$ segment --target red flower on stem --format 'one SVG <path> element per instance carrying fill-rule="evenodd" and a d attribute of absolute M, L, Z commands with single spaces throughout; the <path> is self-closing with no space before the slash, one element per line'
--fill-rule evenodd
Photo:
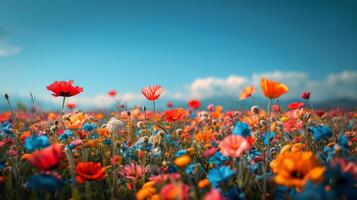
<path fill-rule="evenodd" d="M 144 87 L 141 91 L 144 96 L 150 101 L 154 101 L 158 99 L 160 96 L 163 90 L 161 86 L 157 85 L 152 85 L 154 86 L 148 86 Z"/>
<path fill-rule="evenodd" d="M 78 163 L 75 169 L 76 175 L 76 179 L 79 183 L 83 183 L 87 181 L 97 181 L 101 180 L 107 176 L 106 171 L 105 173 L 106 168 L 102 167 L 103 166 L 99 163 L 91 162 L 82 162 Z"/>
<path fill-rule="evenodd" d="M 74 96 L 82 92 L 83 92 L 83 88 L 81 87 L 71 85 L 73 84 L 73 80 L 69 80 L 71 81 L 56 81 L 47 86 L 47 89 L 53 92 L 52 95 L 56 97 L 60 96 L 65 97 L 69 97 Z"/>

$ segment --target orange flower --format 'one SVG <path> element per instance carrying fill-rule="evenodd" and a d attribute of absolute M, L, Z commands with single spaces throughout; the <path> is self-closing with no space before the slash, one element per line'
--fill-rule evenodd
<path fill-rule="evenodd" d="M 105 137 L 109 136 L 109 132 L 107 128 L 97 128 L 97 132 L 99 136 Z"/>
<path fill-rule="evenodd" d="M 162 86 L 156 85 L 152 85 L 154 86 L 148 86 L 143 88 L 141 92 L 142 92 L 142 93 L 149 101 L 153 101 L 157 100 L 160 96 L 163 90 L 161 87 Z"/>
<path fill-rule="evenodd" d="M 185 115 L 185 113 L 186 113 L 184 109 L 180 108 L 176 109 L 174 109 L 166 111 L 165 113 L 165 117 L 166 121 L 171 122 L 177 121 L 182 119 Z"/>
<path fill-rule="evenodd" d="M 103 166 L 99 163 L 89 162 L 82 162 L 78 163 L 75 169 L 76 175 L 76 179 L 79 183 L 83 183 L 86 181 L 97 181 L 101 180 L 107 176 L 106 171 L 105 173 L 106 168 L 102 167 Z"/>
<path fill-rule="evenodd" d="M 206 179 L 208 178 L 204 179 L 200 181 L 199 180 L 198 186 L 200 189 L 204 188 L 210 185 L 210 183 L 208 179 Z"/>
<path fill-rule="evenodd" d="M 136 193 L 137 200 L 154 200 L 158 199 L 159 200 L 160 198 L 156 191 L 155 186 L 153 181 L 148 181 L 150 182 L 145 183 L 140 190 Z"/>
<path fill-rule="evenodd" d="M 191 160 L 190 156 L 186 155 L 184 155 L 175 159 L 175 165 L 181 168 L 183 168 L 187 166 L 191 161 Z"/>
<path fill-rule="evenodd" d="M 32 134 L 31 133 L 30 131 L 25 131 L 21 134 L 20 138 L 22 142 L 28 137 Z"/>
<path fill-rule="evenodd" d="M 84 114 L 81 112 L 74 114 L 66 118 L 65 123 L 66 127 L 70 129 L 79 128 L 80 128 L 85 121 L 86 119 L 85 114 Z"/>
<path fill-rule="evenodd" d="M 215 138 L 214 133 L 212 129 L 204 128 L 204 130 L 203 131 L 196 134 L 195 136 L 195 140 L 199 142 L 205 143 L 209 143 L 213 140 L 215 140 Z"/>
<path fill-rule="evenodd" d="M 240 100 L 243 100 L 249 98 L 255 91 L 255 87 L 253 86 L 247 86 L 249 87 L 245 87 L 240 94 Z"/>
<path fill-rule="evenodd" d="M 276 159 L 271 162 L 270 166 L 272 170 L 276 175 L 274 179 L 277 184 L 283 185 L 289 187 L 294 187 L 299 190 L 309 181 L 315 182 L 319 182 L 323 179 L 324 167 L 319 166 L 317 160 L 314 156 L 312 152 L 306 152 L 296 151 L 294 152 L 287 152 L 279 154 Z"/>
<path fill-rule="evenodd" d="M 282 84 L 281 83 L 266 79 L 261 79 L 261 86 L 264 96 L 271 99 L 274 99 L 278 98 L 282 95 L 288 92 L 288 88 L 286 85 Z"/>

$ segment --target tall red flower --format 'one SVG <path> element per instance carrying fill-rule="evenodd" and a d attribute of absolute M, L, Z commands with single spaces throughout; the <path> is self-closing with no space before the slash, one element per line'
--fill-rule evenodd
<path fill-rule="evenodd" d="M 141 91 L 144 96 L 150 101 L 154 101 L 158 99 L 163 91 L 162 87 L 158 85 L 151 85 L 153 86 L 148 86 L 144 87 Z"/>
<path fill-rule="evenodd" d="M 58 165 L 62 157 L 63 144 L 56 143 L 48 147 L 41 150 L 38 150 L 29 155 L 25 157 L 31 165 L 41 170 L 48 170 Z"/>
<path fill-rule="evenodd" d="M 107 176 L 106 171 L 105 173 L 106 168 L 102 167 L 103 166 L 99 163 L 91 162 L 82 162 L 78 163 L 75 169 L 76 175 L 76 179 L 79 183 L 83 183 L 86 181 L 96 181 L 101 180 Z"/>
<path fill-rule="evenodd" d="M 117 91 L 115 90 L 110 90 L 108 93 L 109 96 L 112 97 L 116 96 L 117 95 Z"/>
<path fill-rule="evenodd" d="M 60 96 L 65 97 L 69 97 L 74 96 L 82 92 L 83 92 L 83 88 L 81 87 L 71 85 L 73 84 L 73 80 L 69 80 L 71 81 L 56 81 L 47 86 L 47 89 L 53 92 L 52 95 L 56 97 Z"/>
<path fill-rule="evenodd" d="M 193 99 L 188 102 L 188 106 L 192 109 L 197 109 L 201 106 L 201 102 L 200 101 L 196 99 Z"/>

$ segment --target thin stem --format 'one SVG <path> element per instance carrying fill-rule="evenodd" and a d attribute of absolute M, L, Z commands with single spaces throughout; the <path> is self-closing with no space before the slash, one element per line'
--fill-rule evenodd
<path fill-rule="evenodd" d="M 14 119 L 14 115 L 10 101 L 8 94 L 5 94 L 5 98 L 7 102 L 9 110 L 10 110 L 12 123 L 13 125 L 14 128 L 15 126 L 14 127 L 15 122 Z"/>
<path fill-rule="evenodd" d="M 66 97 L 63 97 L 62 105 L 60 114 L 59 119 L 60 122 L 62 122 L 62 117 L 64 109 L 65 101 Z"/>
<path fill-rule="evenodd" d="M 111 199 L 114 199 L 115 194 L 116 190 L 116 163 L 115 159 L 116 151 L 116 147 L 115 134 L 113 131 L 112 136 L 112 153 L 113 165 L 112 163 L 113 167 L 113 175 L 112 173 L 113 177 L 112 177 L 113 179 L 112 190 Z"/>
<path fill-rule="evenodd" d="M 156 105 L 154 100 L 153 102 L 153 111 L 152 124 L 154 124 L 155 120 L 156 109 Z"/>
<path fill-rule="evenodd" d="M 264 161 L 263 174 L 264 177 L 263 182 L 263 200 L 267 199 L 266 198 L 267 174 L 266 176 L 267 172 L 268 164 L 268 160 L 270 160 L 270 124 L 271 106 L 271 100 L 270 98 L 268 102 L 267 115 L 267 126 L 266 128 L 267 130 L 265 134 L 267 134 L 268 140 L 267 148 L 266 151 L 265 155 L 266 157 Z"/>

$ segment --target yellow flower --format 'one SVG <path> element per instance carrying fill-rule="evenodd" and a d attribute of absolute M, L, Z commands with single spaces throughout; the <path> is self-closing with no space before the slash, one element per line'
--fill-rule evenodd
<path fill-rule="evenodd" d="M 323 175 L 325 168 L 318 165 L 318 162 L 312 152 L 305 152 L 298 151 L 294 152 L 290 152 L 280 153 L 275 160 L 270 163 L 272 170 L 276 175 L 274 179 L 277 184 L 283 185 L 289 187 L 294 187 L 299 190 L 303 187 L 303 185 L 309 181 L 318 182 L 322 181 Z"/>

